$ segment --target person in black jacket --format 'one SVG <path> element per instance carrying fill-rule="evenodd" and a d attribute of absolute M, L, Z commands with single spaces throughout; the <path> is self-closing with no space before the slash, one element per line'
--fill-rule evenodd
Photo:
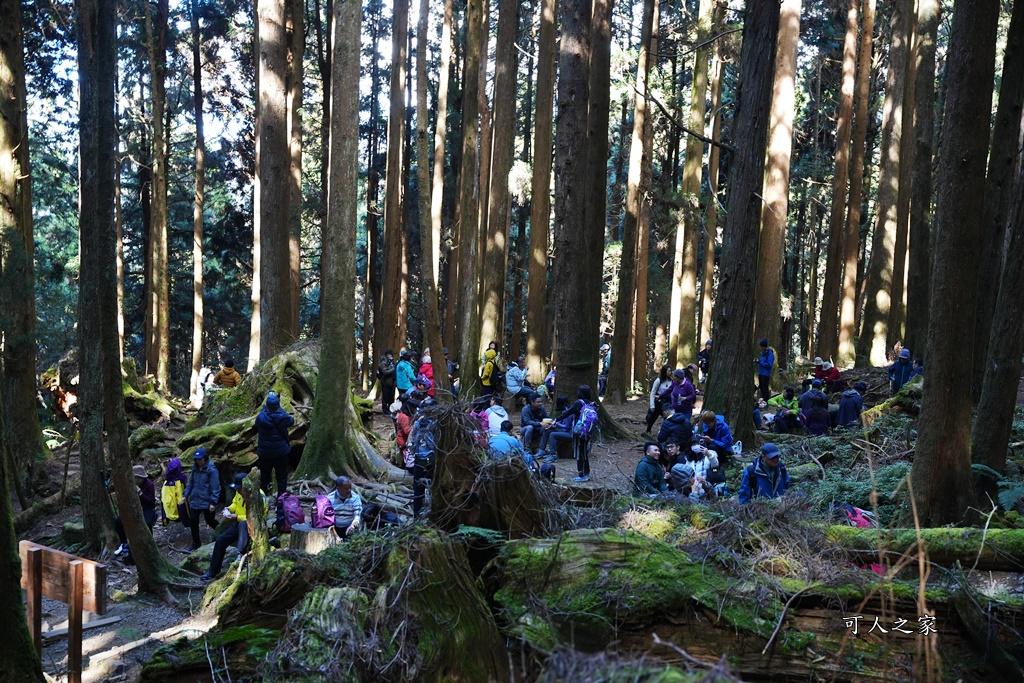
<path fill-rule="evenodd" d="M 267 494 L 270 490 L 271 471 L 275 475 L 278 495 L 286 491 L 291 448 L 288 429 L 294 424 L 294 418 L 282 409 L 279 397 L 272 390 L 268 395 L 263 408 L 256 418 L 256 425 L 258 433 L 257 451 L 262 490 Z"/>
<path fill-rule="evenodd" d="M 377 377 L 381 383 L 382 411 L 383 415 L 390 415 L 389 408 L 395 399 L 396 385 L 396 368 L 393 351 L 389 349 L 385 351 L 376 371 Z"/>
<path fill-rule="evenodd" d="M 681 444 L 690 442 L 692 426 L 689 418 L 686 414 L 675 411 L 670 402 L 663 403 L 663 410 L 665 417 L 658 434 L 657 440 L 662 443 L 674 440 Z"/>
<path fill-rule="evenodd" d="M 573 433 L 574 454 L 577 461 L 578 476 L 573 478 L 573 482 L 585 482 L 590 480 L 589 452 L 590 446 L 590 434 L 579 433 L 574 424 Z M 596 406 L 592 398 L 592 391 L 590 385 L 581 385 L 578 390 L 576 402 L 556 418 L 556 422 L 561 423 L 568 418 L 573 418 L 574 422 L 582 419 L 584 406 L 596 410 Z"/>

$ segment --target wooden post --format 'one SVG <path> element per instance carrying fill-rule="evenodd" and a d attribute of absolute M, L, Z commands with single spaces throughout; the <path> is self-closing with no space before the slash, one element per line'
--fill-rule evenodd
<path fill-rule="evenodd" d="M 68 683 L 81 683 L 82 655 L 82 621 L 83 599 L 83 564 L 79 559 L 69 563 L 70 581 L 69 589 L 68 634 Z"/>
<path fill-rule="evenodd" d="M 27 616 L 29 628 L 33 642 L 37 650 L 41 655 L 42 641 L 41 627 L 42 595 L 43 591 L 42 584 L 42 574 L 43 567 L 42 548 L 36 547 L 28 549 L 26 561 L 27 585 Z"/>

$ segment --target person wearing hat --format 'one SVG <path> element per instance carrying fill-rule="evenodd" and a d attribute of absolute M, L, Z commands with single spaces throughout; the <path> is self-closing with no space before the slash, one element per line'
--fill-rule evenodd
<path fill-rule="evenodd" d="M 287 482 L 289 467 L 289 456 L 291 451 L 289 429 L 294 423 L 294 417 L 283 410 L 278 395 L 271 390 L 267 396 L 264 406 L 256 419 L 256 426 L 258 435 L 257 448 L 258 459 L 257 464 L 260 470 L 261 488 L 265 493 L 269 493 L 271 485 L 271 475 L 276 476 L 277 496 L 287 491 Z"/>
<path fill-rule="evenodd" d="M 693 407 L 696 400 L 696 390 L 693 384 L 692 365 L 685 368 L 673 370 L 672 381 L 668 388 L 662 390 L 661 397 L 662 402 L 669 401 L 677 414 L 684 416 L 688 423 L 692 418 Z M 659 437 L 659 442 L 664 440 Z"/>
<path fill-rule="evenodd" d="M 192 545 L 187 552 L 192 552 L 201 546 L 199 530 L 200 517 L 204 518 L 210 528 L 216 528 L 217 524 L 215 514 L 216 506 L 220 498 L 221 488 L 218 469 L 211 461 L 205 448 L 199 447 L 193 455 L 193 466 L 184 491 L 184 496 L 189 506 L 190 512 L 190 526 L 192 538 Z"/>
<path fill-rule="evenodd" d="M 758 384 L 762 400 L 767 401 L 770 397 L 771 392 L 770 387 L 770 381 L 775 361 L 775 355 L 773 350 L 769 346 L 769 342 L 767 338 L 762 338 L 759 342 L 759 346 L 761 350 L 758 359 L 754 359 L 757 364 Z"/>
<path fill-rule="evenodd" d="M 400 359 L 396 367 L 396 386 L 399 394 L 404 394 L 411 390 L 415 381 L 416 373 L 415 367 L 412 362 L 412 354 L 407 350 L 401 350 Z"/>
<path fill-rule="evenodd" d="M 822 375 L 819 379 L 823 380 L 826 392 L 834 392 L 842 390 L 842 383 L 841 372 L 829 361 L 824 361 L 822 365 Z"/>
<path fill-rule="evenodd" d="M 213 383 L 226 388 L 232 388 L 237 386 L 241 381 L 241 377 L 238 372 L 234 369 L 234 360 L 230 357 L 226 357 L 222 362 L 222 368 L 213 378 Z"/>
<path fill-rule="evenodd" d="M 394 355 L 393 350 L 387 349 L 381 359 L 376 371 L 376 375 L 381 384 L 381 397 L 382 413 L 387 415 L 389 407 L 394 401 L 396 389 L 396 366 L 394 362 Z"/>
<path fill-rule="evenodd" d="M 715 486 L 708 479 L 711 469 L 719 465 L 718 454 L 714 451 L 695 442 L 684 452 L 677 456 L 677 461 L 671 468 L 670 472 L 674 487 L 679 491 L 688 495 L 692 502 L 696 502 L 701 499 L 713 497 L 715 493 Z"/>
<path fill-rule="evenodd" d="M 780 497 L 785 494 L 790 484 L 789 477 L 785 467 L 781 462 L 781 452 L 775 444 L 767 443 L 762 446 L 761 453 L 744 471 L 739 493 L 739 503 L 745 504 L 756 498 L 772 499 Z"/>
<path fill-rule="evenodd" d="M 813 361 L 813 369 L 811 377 L 805 378 L 802 382 L 802 393 L 806 392 L 810 389 L 812 381 L 815 379 L 825 380 L 826 376 L 826 372 L 824 369 L 824 362 L 821 357 L 815 357 Z"/>
<path fill-rule="evenodd" d="M 212 554 L 208 571 L 201 576 L 201 580 L 207 581 L 217 576 L 220 572 L 227 547 L 236 543 L 240 555 L 244 552 L 249 540 L 245 501 L 243 493 L 243 484 L 246 477 L 245 473 L 237 473 L 228 488 L 235 493 L 230 504 L 222 513 L 225 520 L 233 523 L 226 530 L 217 537 Z"/>
<path fill-rule="evenodd" d="M 343 538 L 351 535 L 359 528 L 362 517 L 363 504 L 360 495 L 353 490 L 351 480 L 345 476 L 339 476 L 335 482 L 335 488 L 327 496 L 334 510 L 335 518 L 334 527 L 339 536 Z"/>
<path fill-rule="evenodd" d="M 646 442 L 643 448 L 643 456 L 638 463 L 635 470 L 633 485 L 635 495 L 653 498 L 668 491 L 668 485 L 665 478 L 665 474 L 661 462 L 662 450 L 660 445 L 655 442 Z"/>
<path fill-rule="evenodd" d="M 484 354 L 484 363 L 481 368 L 481 377 L 482 394 L 488 395 L 499 392 L 500 388 L 500 384 L 503 377 L 497 359 L 498 355 L 496 349 L 490 348 Z"/>
<path fill-rule="evenodd" d="M 151 531 L 156 521 L 156 504 L 154 483 L 142 465 L 134 465 L 133 470 L 135 481 L 138 488 L 139 497 L 143 512 L 143 516 L 147 526 Z M 119 555 L 128 549 L 127 537 L 120 514 L 119 514 L 115 519 L 115 528 L 121 544 L 114 554 Z"/>
<path fill-rule="evenodd" d="M 449 382 L 449 386 L 453 395 L 458 395 L 458 386 L 457 371 L 458 367 L 456 363 L 451 360 L 450 356 L 450 352 L 447 347 L 443 347 L 443 355 L 445 359 L 446 366 Z"/>
<path fill-rule="evenodd" d="M 846 391 L 841 396 L 836 417 L 836 424 L 838 428 L 849 429 L 857 429 L 860 425 L 860 418 L 863 408 L 863 399 L 862 394 L 866 389 L 866 384 L 863 382 L 859 382 L 854 385 L 854 388 Z"/>
<path fill-rule="evenodd" d="M 900 351 L 898 359 L 893 365 L 888 368 L 888 374 L 891 382 L 892 394 L 894 395 L 910 380 L 913 370 L 910 360 L 911 354 L 909 349 L 905 348 Z"/>
<path fill-rule="evenodd" d="M 818 379 L 811 380 L 811 387 L 805 392 L 799 396 L 797 400 L 799 408 L 801 412 L 809 412 L 815 402 L 824 402 L 827 408 L 828 399 L 822 390 L 823 384 L 822 380 Z"/>
<path fill-rule="evenodd" d="M 706 383 L 707 378 L 710 365 L 712 344 L 712 340 L 708 339 L 705 343 L 704 348 L 697 354 L 698 366 L 700 373 L 700 377 L 699 382 L 702 384 Z"/>

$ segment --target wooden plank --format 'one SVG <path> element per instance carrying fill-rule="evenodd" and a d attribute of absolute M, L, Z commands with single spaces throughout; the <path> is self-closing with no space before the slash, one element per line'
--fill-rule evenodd
<path fill-rule="evenodd" d="M 83 577 L 84 563 L 80 560 L 75 560 L 69 563 L 69 572 L 70 584 L 69 588 L 68 637 L 68 683 L 81 683 L 82 661 L 82 620 L 83 598 Z"/>
<path fill-rule="evenodd" d="M 82 627 L 82 631 L 103 627 L 121 621 L 122 616 L 114 616 L 103 619 L 83 623 Z M 43 633 L 42 637 L 45 644 L 49 644 L 67 635 L 69 630 L 67 627 L 60 629 L 54 629 Z"/>
<path fill-rule="evenodd" d="M 26 554 L 23 575 L 27 580 L 27 618 L 32 640 L 37 650 L 41 655 L 42 643 L 41 633 L 42 627 L 41 619 L 42 607 L 42 559 L 43 551 L 39 548 L 29 548 Z"/>
<path fill-rule="evenodd" d="M 69 590 L 70 583 L 69 564 L 74 561 L 82 561 L 83 583 L 83 609 L 103 616 L 107 609 L 107 566 L 93 561 L 77 557 L 61 551 L 27 541 L 21 541 L 18 546 L 23 566 L 27 566 L 28 550 L 32 548 L 42 549 L 42 595 L 49 598 L 68 604 L 70 599 Z M 21 587 L 28 590 L 28 583 L 23 571 Z"/>

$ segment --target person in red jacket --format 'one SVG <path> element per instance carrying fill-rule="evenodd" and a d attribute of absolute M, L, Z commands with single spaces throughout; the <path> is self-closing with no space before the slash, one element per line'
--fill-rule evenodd
<path fill-rule="evenodd" d="M 408 441 L 416 411 L 419 406 L 419 402 L 411 399 L 404 402 L 396 418 L 396 441 L 399 452 L 405 459 Z"/>
<path fill-rule="evenodd" d="M 821 367 L 823 376 L 821 378 L 825 385 L 827 394 L 842 390 L 842 385 L 841 372 L 831 362 L 825 361 Z"/>
<path fill-rule="evenodd" d="M 434 372 L 429 351 L 429 350 L 422 356 L 422 363 L 419 369 L 419 376 L 424 377 L 430 380 L 429 388 L 426 393 L 431 397 L 435 397 L 434 380 Z"/>

